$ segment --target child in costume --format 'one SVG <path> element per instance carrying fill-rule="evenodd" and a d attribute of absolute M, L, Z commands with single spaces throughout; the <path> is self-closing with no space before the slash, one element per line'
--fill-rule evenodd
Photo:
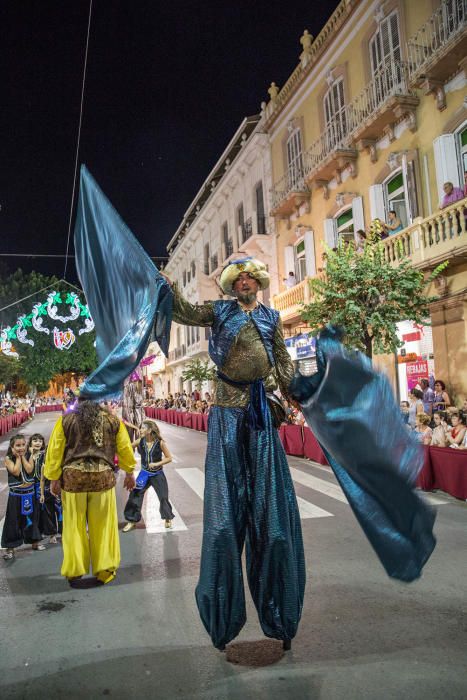
<path fill-rule="evenodd" d="M 142 423 L 141 437 L 132 443 L 133 447 L 137 447 L 141 458 L 141 470 L 137 479 L 135 488 L 130 494 L 124 512 L 127 523 L 123 529 L 124 533 L 136 528 L 136 523 L 141 520 L 141 512 L 145 494 L 149 487 L 153 487 L 160 501 L 160 510 L 161 518 L 165 520 L 165 527 L 170 529 L 174 516 L 168 496 L 168 484 L 162 466 L 171 462 L 172 457 L 166 443 L 161 436 L 158 426 L 154 421 L 146 420 Z"/>
<path fill-rule="evenodd" d="M 28 460 L 33 462 L 34 466 L 35 488 L 35 495 L 39 510 L 39 528 L 42 535 L 49 536 L 49 541 L 52 545 L 57 543 L 57 535 L 61 530 L 61 504 L 59 499 L 53 496 L 50 491 L 50 481 L 46 479 L 43 473 L 43 468 L 45 460 L 46 445 L 44 437 L 38 433 L 34 433 L 29 440 L 27 450 L 27 456 Z"/>
<path fill-rule="evenodd" d="M 35 488 L 34 465 L 33 460 L 29 461 L 26 456 L 26 439 L 24 435 L 18 434 L 10 439 L 9 447 L 5 459 L 5 465 L 8 475 L 9 494 L 1 542 L 2 548 L 6 549 L 4 556 L 5 561 L 13 559 L 15 552 L 14 550 L 24 544 L 32 544 L 33 550 L 42 550 L 46 548 L 40 543 L 41 537 L 39 526 L 39 508 L 35 496 Z"/>

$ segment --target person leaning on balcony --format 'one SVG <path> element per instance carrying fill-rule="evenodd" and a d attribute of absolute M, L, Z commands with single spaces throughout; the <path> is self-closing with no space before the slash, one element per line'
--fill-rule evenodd
<path fill-rule="evenodd" d="M 293 287 L 297 284 L 296 278 L 294 272 L 290 271 L 288 277 L 283 280 L 285 285 L 287 289 L 289 289 Z"/>
<path fill-rule="evenodd" d="M 385 228 L 389 235 L 395 234 L 401 231 L 403 228 L 401 221 L 394 210 L 389 210 L 388 217 L 389 221 L 385 224 Z"/>
<path fill-rule="evenodd" d="M 365 231 L 361 229 L 356 231 L 356 252 L 359 253 L 363 253 L 365 246 L 367 242 L 367 235 Z"/>
<path fill-rule="evenodd" d="M 458 187 L 454 187 L 452 182 L 449 181 L 443 184 L 444 195 L 441 203 L 440 204 L 440 209 L 443 209 L 463 199 L 465 195 L 463 190 Z"/>

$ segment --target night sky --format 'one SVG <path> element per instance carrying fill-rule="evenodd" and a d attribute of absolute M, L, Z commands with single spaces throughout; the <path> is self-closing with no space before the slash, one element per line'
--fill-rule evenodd
<path fill-rule="evenodd" d="M 151 256 L 166 256 L 165 248 L 194 197 L 244 117 L 258 113 L 271 80 L 281 86 L 297 64 L 301 47 L 298 41 L 305 28 L 316 36 L 339 2 L 296 0 L 292 3 L 261 0 L 239 0 L 232 2 L 157 0 L 94 0 L 81 138 L 80 157 Z M 1 119 L 0 253 L 65 253 L 79 113 L 81 85 L 89 3 L 82 0 L 3 0 L 0 11 L 2 80 Z M 18 267 L 62 276 L 64 259 L 1 258 L 12 270 Z M 75 274 L 73 262 L 66 277 L 73 279 Z"/>

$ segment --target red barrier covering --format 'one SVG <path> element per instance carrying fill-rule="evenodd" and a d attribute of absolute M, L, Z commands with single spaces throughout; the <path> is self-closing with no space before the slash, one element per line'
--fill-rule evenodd
<path fill-rule="evenodd" d="M 62 404 L 54 404 L 50 405 L 46 405 L 38 406 L 36 408 L 36 413 L 53 412 L 59 411 L 60 413 L 62 410 Z"/>
<path fill-rule="evenodd" d="M 11 414 L 5 417 L 0 419 L 0 436 L 7 434 L 11 430 L 21 425 L 28 420 L 29 416 L 29 411 L 22 411 L 24 412 Z"/>
<path fill-rule="evenodd" d="M 431 460 L 430 453 L 431 448 L 428 446 L 424 446 L 424 464 L 417 478 L 416 486 L 426 491 L 431 491 L 434 487 L 434 477 L 433 473 Z"/>
<path fill-rule="evenodd" d="M 430 455 L 435 489 L 440 489 L 445 492 L 460 499 L 467 500 L 467 450 L 460 450 L 453 448 L 430 447 Z"/>
<path fill-rule="evenodd" d="M 284 425 L 284 448 L 287 454 L 295 456 L 303 457 L 304 455 L 303 442 L 302 427 L 298 425 Z"/>
<path fill-rule="evenodd" d="M 187 412 L 181 414 L 182 418 L 183 427 L 188 428 L 192 428 L 192 414 Z"/>
<path fill-rule="evenodd" d="M 328 464 L 327 460 L 317 440 L 311 430 L 306 425 L 303 429 L 303 433 L 304 443 L 303 448 L 305 457 L 320 464 L 324 465 Z"/>

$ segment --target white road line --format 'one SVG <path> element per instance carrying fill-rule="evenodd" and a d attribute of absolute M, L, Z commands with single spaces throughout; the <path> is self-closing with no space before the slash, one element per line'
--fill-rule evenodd
<path fill-rule="evenodd" d="M 0 493 L 8 487 L 8 483 L 0 485 Z"/>
<path fill-rule="evenodd" d="M 328 512 L 325 510 L 297 496 L 297 500 L 301 519 L 315 518 L 328 517 L 333 517 L 333 514 Z"/>
<path fill-rule="evenodd" d="M 204 474 L 200 469 L 194 468 L 186 468 L 184 469 L 176 469 L 177 472 L 200 498 L 203 500 L 204 496 Z M 332 517 L 332 514 L 299 497 L 297 497 L 298 504 L 301 518 L 303 519 L 323 517 Z"/>
<path fill-rule="evenodd" d="M 298 483 L 344 503 L 348 503 L 348 502 L 339 485 L 329 482 L 294 468 L 290 468 L 290 470 L 293 480 Z"/>
<path fill-rule="evenodd" d="M 172 531 L 185 531 L 188 529 L 177 510 L 172 506 L 175 517 L 172 523 L 172 528 L 165 528 L 164 522 L 161 518 L 159 510 L 159 501 L 153 488 L 151 486 L 145 494 L 144 504 L 142 511 L 146 527 L 146 532 L 149 534 L 160 533 L 168 533 Z"/>
<path fill-rule="evenodd" d="M 3 528 L 5 520 L 5 518 L 4 516 L 0 522 L 0 536 L 3 532 Z"/>
<path fill-rule="evenodd" d="M 435 506 L 440 505 L 448 504 L 451 502 L 445 498 L 429 493 L 421 491 L 417 491 L 421 498 L 430 504 Z"/>
<path fill-rule="evenodd" d="M 204 473 L 200 469 L 196 468 L 184 468 L 182 469 L 176 469 L 176 471 L 199 497 L 202 500 L 204 500 L 204 486 L 205 480 Z"/>

